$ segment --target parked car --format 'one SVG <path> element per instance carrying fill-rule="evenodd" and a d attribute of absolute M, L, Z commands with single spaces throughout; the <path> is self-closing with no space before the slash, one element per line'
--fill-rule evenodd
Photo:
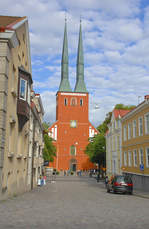
<path fill-rule="evenodd" d="M 133 184 L 132 179 L 128 176 L 121 175 L 117 175 L 115 176 L 108 182 L 107 187 L 107 192 L 111 192 L 111 191 L 115 193 L 126 193 L 133 194 Z"/>

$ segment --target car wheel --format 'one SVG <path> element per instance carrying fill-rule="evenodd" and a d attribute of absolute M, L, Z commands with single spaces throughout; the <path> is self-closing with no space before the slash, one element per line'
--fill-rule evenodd
<path fill-rule="evenodd" d="M 113 188 L 113 193 L 116 194 L 116 190 L 114 189 Z"/>
<path fill-rule="evenodd" d="M 107 193 L 110 193 L 110 189 L 108 187 L 107 189 Z"/>
<path fill-rule="evenodd" d="M 132 195 L 133 194 L 132 190 L 130 193 L 129 191 L 129 195 Z"/>

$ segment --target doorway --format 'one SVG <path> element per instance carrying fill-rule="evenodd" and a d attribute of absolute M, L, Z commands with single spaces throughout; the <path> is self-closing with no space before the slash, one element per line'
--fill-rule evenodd
<path fill-rule="evenodd" d="M 70 161 L 70 170 L 74 172 L 76 172 L 77 168 L 77 163 L 76 159 L 72 158 Z"/>

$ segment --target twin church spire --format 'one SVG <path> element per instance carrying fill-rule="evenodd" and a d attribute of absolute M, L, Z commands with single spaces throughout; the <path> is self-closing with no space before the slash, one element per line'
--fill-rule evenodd
<path fill-rule="evenodd" d="M 64 38 L 63 45 L 62 57 L 61 66 L 61 80 L 59 88 L 59 91 L 66 92 L 70 92 L 72 91 L 70 85 L 69 80 L 68 61 L 68 48 L 67 33 L 67 29 L 66 18 L 65 20 Z M 84 80 L 84 64 L 83 49 L 82 34 L 81 21 L 80 23 L 79 40 L 78 46 L 77 61 L 76 79 L 76 83 L 75 87 L 74 92 L 83 92 L 87 93 L 87 92 Z"/>

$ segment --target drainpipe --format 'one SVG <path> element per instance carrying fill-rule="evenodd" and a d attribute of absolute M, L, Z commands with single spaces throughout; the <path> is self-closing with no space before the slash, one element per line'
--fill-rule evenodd
<path fill-rule="evenodd" d="M 33 142 L 32 147 L 32 161 L 31 176 L 31 190 L 32 190 L 34 186 L 33 187 L 34 183 L 33 181 L 34 177 L 34 158 L 35 144 L 35 134 L 36 120 L 35 116 L 34 115 L 33 126 L 33 135 L 32 144 Z"/>

